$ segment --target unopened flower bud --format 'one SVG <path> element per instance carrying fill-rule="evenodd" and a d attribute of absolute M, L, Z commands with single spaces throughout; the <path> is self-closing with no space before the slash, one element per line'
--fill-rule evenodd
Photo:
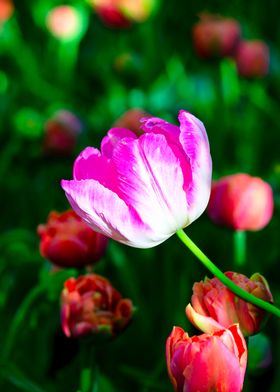
<path fill-rule="evenodd" d="M 44 128 L 45 132 L 44 139 L 44 150 L 47 155 L 64 156 L 70 155 L 75 148 L 77 143 L 78 137 L 82 130 L 82 126 L 81 122 L 76 115 L 66 110 L 59 110 L 54 114 L 52 118 L 47 121 Z"/>
<path fill-rule="evenodd" d="M 80 268 L 84 266 L 96 263 L 103 255 L 106 248 L 108 239 L 103 235 L 94 231 L 73 211 L 70 210 L 62 213 L 52 212 L 50 213 L 46 224 L 39 225 L 37 230 L 41 240 L 40 243 L 40 249 L 41 255 L 56 265 L 62 267 L 71 267 Z"/>
<path fill-rule="evenodd" d="M 213 182 L 208 209 L 208 216 L 217 224 L 224 225 L 235 230 L 260 230 L 268 224 L 272 216 L 274 203 L 272 190 L 269 184 L 260 178 L 241 173 L 220 178 L 220 180 Z"/>
<path fill-rule="evenodd" d="M 192 34 L 194 47 L 198 55 L 202 58 L 222 57 L 232 55 L 234 52 L 240 39 L 241 33 L 240 25 L 236 20 L 215 15 L 206 14 L 202 14 L 201 19 L 193 28 Z"/>
<path fill-rule="evenodd" d="M 79 276 L 77 279 L 73 278 L 68 279 L 64 284 L 64 288 L 61 297 L 61 322 L 63 331 L 67 337 L 79 337 L 91 334 L 101 334 L 110 337 L 118 335 L 128 324 L 131 320 L 133 310 L 133 306 L 131 300 L 122 298 L 121 294 L 114 288 L 108 280 L 101 276 L 94 274 Z"/>
<path fill-rule="evenodd" d="M 270 58 L 269 53 L 269 49 L 266 43 L 260 40 L 254 40 L 250 41 L 241 41 L 237 49 L 235 57 L 238 71 L 241 76 L 249 78 L 260 78 L 266 76 L 269 70 L 269 64 Z"/>

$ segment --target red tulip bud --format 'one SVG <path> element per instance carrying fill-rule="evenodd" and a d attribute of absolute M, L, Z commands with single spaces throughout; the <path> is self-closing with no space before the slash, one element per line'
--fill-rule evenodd
<path fill-rule="evenodd" d="M 259 230 L 266 226 L 271 219 L 273 211 L 273 194 L 270 185 L 259 178 L 240 173 L 224 177 L 213 183 L 210 199 L 208 206 L 208 216 L 217 224 L 224 225 L 235 230 Z"/>
<path fill-rule="evenodd" d="M 228 56 L 233 54 L 241 37 L 240 25 L 236 20 L 215 15 L 201 14 L 201 19 L 193 28 L 192 34 L 194 47 L 198 55 L 203 58 L 207 58 Z"/>
<path fill-rule="evenodd" d="M 248 78 L 259 78 L 263 77 L 268 73 L 269 67 L 269 49 L 265 42 L 258 40 L 254 40 L 250 41 L 241 41 L 237 49 L 235 57 L 238 70 L 240 75 Z"/>
<path fill-rule="evenodd" d="M 127 326 L 131 319 L 133 311 L 132 300 L 122 298 L 121 294 L 113 287 L 109 281 L 101 276 L 94 274 L 74 278 L 70 278 L 65 282 L 61 297 L 61 322 L 63 331 L 67 337 L 79 337 L 90 334 L 104 334 L 109 337 L 117 335 Z"/>
<path fill-rule="evenodd" d="M 46 224 L 38 226 L 38 233 L 40 237 L 40 249 L 41 255 L 53 263 L 61 267 L 73 267 L 80 268 L 86 265 L 96 263 L 102 256 L 106 248 L 108 239 L 103 235 L 92 230 L 74 211 L 70 210 L 62 213 L 52 212 L 50 213 Z"/>
<path fill-rule="evenodd" d="M 79 119 L 72 113 L 66 110 L 60 110 L 54 114 L 54 115 L 45 125 L 44 148 L 46 154 L 59 156 L 63 156 L 70 155 L 73 151 L 76 146 L 78 137 L 82 130 L 82 125 Z"/>
<path fill-rule="evenodd" d="M 103 23 L 109 27 L 116 28 L 126 28 L 130 26 L 131 22 L 125 14 L 120 8 L 119 1 L 117 0 L 91 0 L 91 2 L 97 15 L 103 22 Z"/>

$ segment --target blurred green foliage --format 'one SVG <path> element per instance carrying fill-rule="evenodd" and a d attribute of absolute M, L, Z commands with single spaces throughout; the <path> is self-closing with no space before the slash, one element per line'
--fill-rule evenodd
<path fill-rule="evenodd" d="M 280 305 L 279 278 L 276 273 L 279 260 L 280 202 L 279 108 L 280 90 L 280 32 L 277 0 L 262 2 L 222 1 L 159 1 L 156 12 L 145 22 L 132 25 L 129 29 L 119 30 L 104 26 L 87 2 L 81 0 L 65 1 L 79 9 L 82 25 L 77 38 L 66 41 L 58 40 L 49 33 L 45 25 L 45 15 L 53 6 L 62 4 L 57 0 L 14 0 L 15 10 L 13 16 L 0 26 L 0 141 L 2 149 L 0 157 L 1 202 L 0 271 L 0 345 L 3 351 L 0 360 L 0 391 L 79 391 L 82 360 L 79 342 L 64 337 L 60 329 L 59 312 L 59 296 L 64 280 L 78 273 L 73 270 L 53 273 L 49 264 L 39 254 L 36 226 L 45 221 L 50 210 L 62 211 L 69 207 L 59 180 L 71 178 L 72 164 L 76 154 L 87 145 L 98 146 L 101 139 L 117 118 L 130 108 L 139 107 L 156 116 L 175 122 L 178 110 L 182 108 L 189 110 L 204 122 L 209 136 L 214 168 L 214 179 L 233 172 L 245 172 L 262 177 L 272 185 L 275 197 L 275 212 L 271 224 L 260 232 L 248 233 L 248 261 L 242 272 L 248 276 L 258 271 L 268 279 L 276 304 Z M 106 276 L 125 297 L 130 297 L 137 308 L 132 326 L 113 342 L 95 346 L 94 392 L 135 391 L 172 391 L 166 372 L 164 348 L 166 339 L 173 325 L 179 325 L 191 333 L 197 333 L 185 318 L 184 309 L 190 299 L 193 282 L 203 279 L 207 272 L 175 237 L 158 247 L 148 250 L 132 249 L 111 241 L 106 257 L 97 265 L 96 271 Z M 243 80 L 238 76 L 235 65 L 231 59 L 204 61 L 198 59 L 192 47 L 191 30 L 198 13 L 205 10 L 235 18 L 241 22 L 244 37 L 264 39 L 269 45 L 271 56 L 270 75 L 260 80 Z M 85 129 L 71 157 L 48 157 L 43 152 L 44 124 L 57 109 L 70 109 L 82 119 Z M 187 230 L 190 236 L 222 270 L 233 270 L 233 232 L 212 225 L 205 214 Z M 272 347 L 272 364 L 261 372 L 248 372 L 244 391 L 280 391 L 280 353 L 279 320 L 272 316 L 264 329 Z"/>

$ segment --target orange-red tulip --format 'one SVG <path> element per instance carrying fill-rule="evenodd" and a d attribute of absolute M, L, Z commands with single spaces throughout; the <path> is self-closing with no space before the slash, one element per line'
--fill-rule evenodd
<path fill-rule="evenodd" d="M 240 328 L 244 336 L 254 335 L 260 331 L 262 325 L 266 318 L 267 314 L 264 310 L 242 299 L 229 290 L 220 280 L 216 278 L 210 279 L 206 278 L 205 280 L 194 284 L 193 289 L 193 293 L 190 304 L 186 307 L 186 312 L 189 319 L 196 327 L 204 332 L 212 332 L 216 328 L 220 326 L 226 328 L 235 323 L 239 323 Z M 261 274 L 255 273 L 249 280 L 245 275 L 232 272 L 226 272 L 225 275 L 237 285 L 251 294 L 265 301 L 273 302 L 273 298 L 266 280 Z"/>

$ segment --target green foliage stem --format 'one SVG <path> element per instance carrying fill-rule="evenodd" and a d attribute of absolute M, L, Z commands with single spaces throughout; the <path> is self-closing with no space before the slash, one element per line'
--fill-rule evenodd
<path fill-rule="evenodd" d="M 208 270 L 212 273 L 226 286 L 234 293 L 238 296 L 245 300 L 279 317 L 280 317 L 280 309 L 279 309 L 270 303 L 262 300 L 250 294 L 246 291 L 242 289 L 231 281 L 230 279 L 226 277 L 222 271 L 217 268 L 215 264 L 211 262 L 211 261 L 197 246 L 185 233 L 182 229 L 177 231 L 177 234 L 180 239 L 202 263 Z"/>

